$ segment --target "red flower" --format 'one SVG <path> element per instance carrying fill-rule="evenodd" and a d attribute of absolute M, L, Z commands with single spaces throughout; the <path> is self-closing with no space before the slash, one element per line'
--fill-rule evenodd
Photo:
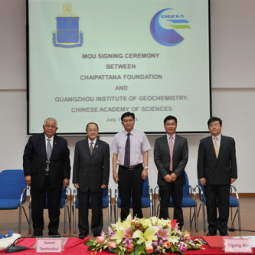
<path fill-rule="evenodd" d="M 133 244 L 129 244 L 127 248 L 128 253 L 129 252 L 132 252 L 134 249 L 134 245 Z"/>
<path fill-rule="evenodd" d="M 149 254 L 153 252 L 153 248 L 151 244 L 150 246 L 147 246 L 146 249 L 146 253 Z"/>
<path fill-rule="evenodd" d="M 163 244 L 166 249 L 169 249 L 171 247 L 171 243 L 169 241 L 165 241 Z"/>
<path fill-rule="evenodd" d="M 177 220 L 178 219 L 173 219 L 175 220 L 171 220 L 171 227 L 172 229 L 177 228 L 177 222 L 176 224 Z"/>

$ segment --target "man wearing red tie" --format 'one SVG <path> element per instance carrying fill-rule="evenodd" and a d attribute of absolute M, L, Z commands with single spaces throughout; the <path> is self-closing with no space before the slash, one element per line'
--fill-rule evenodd
<path fill-rule="evenodd" d="M 176 134 L 177 124 L 177 118 L 173 116 L 169 115 L 164 120 L 164 127 L 167 134 L 157 139 L 156 138 L 154 149 L 154 159 L 156 166 L 158 170 L 158 180 L 160 200 L 160 213 L 159 217 L 165 219 L 169 219 L 168 208 L 170 196 L 172 196 L 174 207 L 174 219 L 176 219 L 179 224 L 179 228 L 181 229 L 184 223 L 182 207 L 183 187 L 185 183 L 185 168 L 188 161 L 188 146 L 187 139 Z"/>
<path fill-rule="evenodd" d="M 221 135 L 222 125 L 222 119 L 215 117 L 213 117 L 208 120 L 208 128 L 211 134 L 211 136 L 205 138 L 200 141 L 198 156 L 198 165 L 197 163 L 198 178 L 200 182 L 204 187 L 206 200 L 207 209 L 208 231 L 207 236 L 215 236 L 218 228 L 220 235 L 224 236 L 228 235 L 228 229 L 227 224 L 229 216 L 229 206 L 230 186 L 237 178 L 237 168 L 236 157 L 235 142 L 233 138 Z M 219 209 L 219 215 L 217 219 L 217 206 Z"/>

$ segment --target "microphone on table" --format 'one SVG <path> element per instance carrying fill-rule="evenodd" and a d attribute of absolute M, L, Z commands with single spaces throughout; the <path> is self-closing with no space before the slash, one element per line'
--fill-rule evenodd
<path fill-rule="evenodd" d="M 230 233 L 231 232 L 238 231 L 244 231 L 251 232 L 255 232 L 255 230 L 249 230 L 239 229 L 241 230 L 233 228 L 229 228 Z"/>
<path fill-rule="evenodd" d="M 5 253 L 12 253 L 21 251 L 29 249 L 28 247 L 17 245 L 15 245 L 18 240 L 22 238 L 28 238 L 26 237 L 18 237 L 8 248 L 7 246 Z"/>
<path fill-rule="evenodd" d="M 16 239 L 15 240 L 8 248 L 7 246 L 5 253 L 13 253 L 25 250 L 30 249 L 30 248 L 24 246 L 16 245 L 16 243 L 19 239 L 26 238 L 53 238 L 70 237 L 76 237 L 78 236 L 70 235 L 53 235 L 49 236 L 24 236 L 19 237 Z"/>

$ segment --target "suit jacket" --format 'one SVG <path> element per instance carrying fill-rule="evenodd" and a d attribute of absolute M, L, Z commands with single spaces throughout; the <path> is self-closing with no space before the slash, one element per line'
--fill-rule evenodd
<path fill-rule="evenodd" d="M 108 185 L 109 179 L 109 175 L 110 163 L 109 161 L 110 157 L 109 146 L 106 142 L 102 141 L 97 138 L 96 144 L 95 145 L 91 156 L 88 143 L 88 139 L 87 138 L 83 140 L 76 143 L 75 148 L 74 156 L 73 175 L 73 183 L 79 183 L 79 190 L 86 193 L 90 189 L 91 192 L 98 192 L 102 190 L 101 187 L 102 184 Z"/>
<path fill-rule="evenodd" d="M 205 178 L 207 184 L 218 185 L 230 184 L 230 178 L 237 178 L 237 168 L 236 157 L 235 142 L 233 138 L 221 135 L 221 139 L 218 158 L 216 158 L 214 147 L 212 139 L 212 135 L 201 140 L 199 145 L 198 158 L 197 168 L 198 172 L 198 179 Z"/>
<path fill-rule="evenodd" d="M 23 164 L 24 172 L 25 176 L 31 175 L 31 186 L 37 188 L 42 188 L 45 178 L 45 169 L 47 165 L 47 160 L 45 139 L 45 135 L 43 132 L 42 134 L 34 135 L 29 138 L 28 142 L 25 147 L 23 158 Z M 67 142 L 64 138 L 54 135 L 52 152 L 50 160 L 49 169 L 49 175 L 50 183 L 52 188 L 58 188 L 63 186 L 63 179 L 66 178 L 70 179 L 70 167 L 69 150 L 67 146 Z"/>
<path fill-rule="evenodd" d="M 168 183 L 164 180 L 164 176 L 171 173 L 170 172 L 170 154 L 168 142 L 167 137 L 167 135 L 165 135 L 161 137 L 157 139 L 156 138 L 154 149 L 154 159 L 156 166 L 158 170 L 158 185 L 165 185 Z M 173 153 L 173 167 L 174 171 L 173 172 L 178 176 L 175 182 L 177 185 L 181 185 L 185 184 L 185 173 L 184 173 L 186 165 L 188 161 L 188 146 L 187 139 L 183 137 L 176 135 L 174 144 Z"/>

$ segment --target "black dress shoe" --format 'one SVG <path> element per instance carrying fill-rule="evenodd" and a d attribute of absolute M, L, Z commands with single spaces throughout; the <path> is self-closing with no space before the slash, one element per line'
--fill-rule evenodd
<path fill-rule="evenodd" d="M 209 232 L 205 235 L 208 236 L 216 236 L 216 232 Z"/>
<path fill-rule="evenodd" d="M 229 236 L 228 232 L 220 232 L 220 236 Z"/>
<path fill-rule="evenodd" d="M 94 237 L 96 237 L 100 236 L 100 233 L 96 233 L 95 232 Z"/>
<path fill-rule="evenodd" d="M 43 236 L 43 233 L 41 232 L 34 232 L 32 236 Z"/>
<path fill-rule="evenodd" d="M 84 233 L 81 233 L 78 235 L 79 239 L 85 239 L 83 238 L 87 237 L 88 234 Z"/>
<path fill-rule="evenodd" d="M 49 230 L 48 235 L 56 237 L 60 237 L 60 233 L 57 231 L 50 231 Z"/>

